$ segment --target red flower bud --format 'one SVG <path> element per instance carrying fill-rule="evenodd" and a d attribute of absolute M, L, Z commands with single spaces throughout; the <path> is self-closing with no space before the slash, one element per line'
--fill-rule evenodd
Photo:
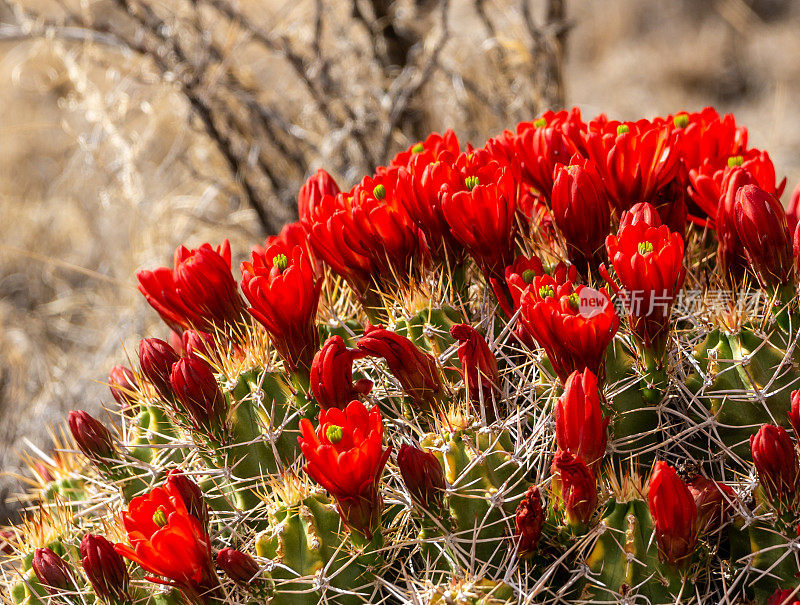
<path fill-rule="evenodd" d="M 193 250 L 181 246 L 175 250 L 174 269 L 163 267 L 150 271 L 138 271 L 139 289 L 151 305 L 161 316 L 167 325 L 177 330 L 193 327 L 210 332 L 241 321 L 244 305 L 231 272 L 231 256 L 229 243 L 227 239 L 216 249 L 207 243 Z"/>
<path fill-rule="evenodd" d="M 73 410 L 68 413 L 68 424 L 71 432 L 81 452 L 96 463 L 102 463 L 116 455 L 116 448 L 110 432 L 105 426 L 85 411 Z"/>
<path fill-rule="evenodd" d="M 261 571 L 259 566 L 251 556 L 241 551 L 230 548 L 224 548 L 218 552 L 216 560 L 217 564 L 231 580 L 240 585 L 246 585 L 250 584 L 260 575 Z"/>
<path fill-rule="evenodd" d="M 80 552 L 83 569 L 96 595 L 105 601 L 113 600 L 124 601 L 131 599 L 128 593 L 129 575 L 122 556 L 116 552 L 112 543 L 102 536 L 90 534 L 86 534 L 80 544 Z"/>
<path fill-rule="evenodd" d="M 316 433 L 309 419 L 301 418 L 299 444 L 307 462 L 304 468 L 307 474 L 329 492 L 336 500 L 341 519 L 351 528 L 371 539 L 379 524 L 382 507 L 382 499 L 378 488 L 383 470 L 391 452 L 391 448 L 383 449 L 383 426 L 381 414 L 376 405 L 369 413 L 361 402 L 353 401 L 343 410 L 332 408 L 320 412 L 319 425 Z"/>
<path fill-rule="evenodd" d="M 32 567 L 36 576 L 40 583 L 47 591 L 51 595 L 56 595 L 65 590 L 75 590 L 74 581 L 72 572 L 66 563 L 62 558 L 49 548 L 39 548 L 34 551 L 34 555 L 32 561 Z"/>
<path fill-rule="evenodd" d="M 518 506 L 515 513 L 515 532 L 518 542 L 517 552 L 519 557 L 523 557 L 535 551 L 540 538 L 545 519 L 539 487 L 530 487 Z"/>
<path fill-rule="evenodd" d="M 697 541 L 697 519 L 698 513 L 695 500 L 686 484 L 680 479 L 676 471 L 664 461 L 658 461 L 650 479 L 648 498 L 649 507 L 660 552 L 665 560 L 672 566 L 681 567 L 693 554 Z"/>
<path fill-rule="evenodd" d="M 791 402 L 789 414 L 789 419 L 795 432 L 795 436 L 800 440 L 800 389 L 791 393 Z"/>
<path fill-rule="evenodd" d="M 745 185 L 738 190 L 734 206 L 734 216 L 737 234 L 749 264 L 763 286 L 785 285 L 790 281 L 793 265 L 792 242 L 787 223 L 785 211 L 777 198 L 756 185 Z"/>
<path fill-rule="evenodd" d="M 306 248 L 299 246 L 290 249 L 281 242 L 271 246 L 262 254 L 253 251 L 251 262 L 242 263 L 242 287 L 251 306 L 248 311 L 266 328 L 271 340 L 291 371 L 309 372 L 313 357 L 319 345 L 319 337 L 315 322 L 322 283 L 322 279 L 316 276 Z"/>
<path fill-rule="evenodd" d="M 173 348 L 165 341 L 155 338 L 142 339 L 139 348 L 139 360 L 142 373 L 148 381 L 152 383 L 156 390 L 162 398 L 169 400 L 172 395 L 172 388 L 170 384 L 170 377 L 173 366 L 180 358 Z"/>
<path fill-rule="evenodd" d="M 208 507 L 200 487 L 186 475 L 177 469 L 173 469 L 169 472 L 165 485 L 172 491 L 179 494 L 185 505 L 188 513 L 198 519 L 205 528 L 208 524 Z"/>
<path fill-rule="evenodd" d="M 571 452 L 585 461 L 593 468 L 598 468 L 605 453 L 607 441 L 607 429 L 610 418 L 603 419 L 601 400 L 596 376 L 588 369 L 581 373 L 576 371 L 571 374 L 565 385 L 564 391 L 557 404 L 555 412 L 556 426 L 556 438 L 559 449 Z"/>
<path fill-rule="evenodd" d="M 456 324 L 451 327 L 450 332 L 451 336 L 461 343 L 458 349 L 458 355 L 469 397 L 475 407 L 479 409 L 482 402 L 488 416 L 494 417 L 494 404 L 500 391 L 500 379 L 496 357 L 491 351 L 485 339 L 469 324 Z"/>
<path fill-rule="evenodd" d="M 736 230 L 734 207 L 737 193 L 742 186 L 749 184 L 756 184 L 755 180 L 748 171 L 740 166 L 734 166 L 725 171 L 720 188 L 719 200 L 714 222 L 718 242 L 717 255 L 717 263 L 723 273 L 736 269 L 742 265 L 744 260 L 744 252 Z"/>
<path fill-rule="evenodd" d="M 566 242 L 568 258 L 573 262 L 586 266 L 602 254 L 604 241 L 610 230 L 610 208 L 605 188 L 594 164 L 588 159 L 574 159 L 572 165 L 557 167 L 552 191 L 551 204 L 554 219 Z"/>
<path fill-rule="evenodd" d="M 187 414 L 196 430 L 204 429 L 213 432 L 221 426 L 227 413 L 227 403 L 221 391 L 211 368 L 204 360 L 196 357 L 186 357 L 179 360 L 173 367 L 170 378 L 170 382 L 181 411 Z"/>
<path fill-rule="evenodd" d="M 443 470 L 438 460 L 434 454 L 402 443 L 398 453 L 397 462 L 405 485 L 414 500 L 419 503 L 427 510 L 440 505 L 443 493 L 446 488 Z"/>
<path fill-rule="evenodd" d="M 734 491 L 726 485 L 698 475 L 687 485 L 694 499 L 698 513 L 698 528 L 700 534 L 711 533 L 723 526 L 728 520 L 733 510 L 733 503 L 736 498 Z"/>
<path fill-rule="evenodd" d="M 633 205 L 630 209 L 623 212 L 619 225 L 618 231 L 628 226 L 643 223 L 651 227 L 658 227 L 663 225 L 659 214 L 654 206 L 647 202 L 640 202 Z"/>
<path fill-rule="evenodd" d="M 790 503 L 794 498 L 798 483 L 798 474 L 800 470 L 794 445 L 788 433 L 782 428 L 771 425 L 763 425 L 755 436 L 751 436 L 750 441 L 751 454 L 758 473 L 758 478 L 768 498 L 774 503 L 781 502 Z"/>
<path fill-rule="evenodd" d="M 408 338 L 385 329 L 380 325 L 368 325 L 356 346 L 369 356 L 383 358 L 408 395 L 419 405 L 427 403 L 441 392 L 441 384 L 436 361 L 429 353 L 425 352 L 412 343 Z"/>
<path fill-rule="evenodd" d="M 592 472 L 582 459 L 567 451 L 558 451 L 553 461 L 552 472 L 559 475 L 556 490 L 560 489 L 560 498 L 564 505 L 567 520 L 570 525 L 580 526 L 588 524 L 597 507 L 598 499 L 596 484 L 596 480 Z"/>
<path fill-rule="evenodd" d="M 544 349 L 553 368 L 561 381 L 565 382 L 572 372 L 588 369 L 598 376 L 604 376 L 605 353 L 619 326 L 619 319 L 606 289 L 594 290 L 582 285 L 575 286 L 566 276 L 557 274 L 555 279 L 548 275 L 534 278 L 531 284 L 522 297 L 520 318 L 522 328 Z"/>
<path fill-rule="evenodd" d="M 335 408 L 344 409 L 350 401 L 369 393 L 372 387 L 372 381 L 365 379 L 359 380 L 354 385 L 352 374 L 352 361 L 367 355 L 363 351 L 347 348 L 341 336 L 335 335 L 330 337 L 316 354 L 311 365 L 310 384 L 313 395 L 322 409 Z"/>
<path fill-rule="evenodd" d="M 216 344 L 212 335 L 207 333 L 195 330 L 186 330 L 182 336 L 182 348 L 187 356 L 197 355 L 202 357 L 209 358 L 217 351 Z"/>
<path fill-rule="evenodd" d="M 320 203 L 325 196 L 335 196 L 341 191 L 334 179 L 323 169 L 318 169 L 316 173 L 310 177 L 301 188 L 298 195 L 298 209 L 300 220 L 307 224 L 310 224 L 314 216 L 319 210 Z"/>
<path fill-rule="evenodd" d="M 111 393 L 115 400 L 124 410 L 135 404 L 137 387 L 135 377 L 132 371 L 127 367 L 120 365 L 114 365 L 109 372 L 109 386 Z"/>

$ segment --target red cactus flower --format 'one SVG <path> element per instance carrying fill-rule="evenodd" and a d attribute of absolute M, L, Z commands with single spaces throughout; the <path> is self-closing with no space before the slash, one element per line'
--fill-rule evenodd
<path fill-rule="evenodd" d="M 259 566 L 251 556 L 241 551 L 226 547 L 219 551 L 216 558 L 217 565 L 222 569 L 229 578 L 239 585 L 246 586 L 250 584 L 259 576 L 261 571 Z"/>
<path fill-rule="evenodd" d="M 741 154 L 746 149 L 748 137 L 747 129 L 736 125 L 734 116 L 730 113 L 721 117 L 713 107 L 707 107 L 699 112 L 682 112 L 668 118 L 678 131 L 677 145 L 680 157 L 687 169 L 692 170 L 706 164 L 717 167 L 723 167 L 729 157 Z"/>
<path fill-rule="evenodd" d="M 543 348 L 559 379 L 564 383 L 572 372 L 588 369 L 598 376 L 604 376 L 605 353 L 619 326 L 619 318 L 605 289 L 595 290 L 582 285 L 575 286 L 569 278 L 562 282 L 548 275 L 535 277 L 521 299 L 521 326 Z"/>
<path fill-rule="evenodd" d="M 428 404 L 441 393 L 441 384 L 436 360 L 428 353 L 422 350 L 406 337 L 385 329 L 380 325 L 368 325 L 356 346 L 370 357 L 379 357 L 384 359 L 393 375 L 397 378 L 403 388 L 416 404 L 421 405 Z"/>
<path fill-rule="evenodd" d="M 228 406 L 210 366 L 203 360 L 198 357 L 184 357 L 173 366 L 170 379 L 172 388 L 179 407 L 176 411 L 185 414 L 195 429 L 209 433 L 218 433 L 226 418 Z"/>
<path fill-rule="evenodd" d="M 694 499 L 698 513 L 698 528 L 701 535 L 716 531 L 728 521 L 733 511 L 733 503 L 736 498 L 735 492 L 728 486 L 697 474 L 687 485 Z"/>
<path fill-rule="evenodd" d="M 679 169 L 679 158 L 676 145 L 677 135 L 673 129 L 666 125 L 660 126 L 646 120 L 635 122 L 619 122 L 600 119 L 591 122 L 586 137 L 589 158 L 596 164 L 606 186 L 611 204 L 620 212 L 641 201 L 650 201 L 655 193 L 670 182 L 676 175 Z"/>
<path fill-rule="evenodd" d="M 666 348 L 672 304 L 682 285 L 685 274 L 683 265 L 684 243 L 681 234 L 672 232 L 666 226 L 652 227 L 645 222 L 623 226 L 616 236 L 610 235 L 605 242 L 608 256 L 622 284 L 624 300 L 629 312 L 629 321 L 632 332 L 643 342 L 644 346 L 658 356 L 662 355 Z M 609 277 L 605 266 L 601 266 L 600 272 L 617 292 L 621 291 Z"/>
<path fill-rule="evenodd" d="M 574 155 L 579 153 L 578 145 L 563 131 L 559 122 L 542 117 L 532 122 L 525 122 L 518 124 L 514 144 L 515 149 L 521 163 L 523 179 L 530 183 L 545 199 L 549 199 L 554 187 L 554 171 L 559 164 L 566 165 Z"/>
<path fill-rule="evenodd" d="M 601 400 L 596 376 L 588 369 L 581 372 L 575 371 L 567 379 L 562 396 L 558 400 L 555 412 L 557 442 L 559 449 L 571 452 L 582 459 L 593 468 L 598 468 L 605 453 L 607 441 L 607 430 L 610 418 L 603 418 Z"/>
<path fill-rule="evenodd" d="M 94 593 L 103 600 L 129 601 L 131 597 L 128 593 L 129 575 L 123 559 L 120 554 L 116 552 L 112 543 L 101 535 L 86 534 L 81 541 L 80 550 L 81 560 L 84 571 L 92 586 Z"/>
<path fill-rule="evenodd" d="M 170 376 L 173 365 L 181 358 L 167 342 L 156 338 L 148 338 L 141 341 L 139 347 L 139 358 L 141 371 L 147 380 L 151 383 L 162 398 L 169 399 L 172 395 L 172 388 L 170 382 Z"/>
<path fill-rule="evenodd" d="M 316 434 L 309 419 L 301 419 L 299 443 L 307 462 L 304 468 L 308 475 L 328 491 L 336 500 L 341 519 L 351 528 L 371 539 L 379 524 L 382 505 L 381 497 L 378 489 L 383 469 L 390 455 L 391 447 L 382 449 L 383 427 L 381 415 L 376 406 L 369 413 L 360 401 L 352 401 L 344 411 L 336 408 L 320 411 L 319 424 Z"/>
<path fill-rule="evenodd" d="M 497 279 L 491 279 L 492 286 L 501 308 L 507 317 L 511 318 L 520 306 L 520 301 L 524 291 L 532 281 L 534 277 L 543 275 L 544 271 L 541 261 L 536 256 L 529 258 L 521 255 L 516 257 L 513 263 L 505 268 L 504 273 L 505 283 Z M 573 274 L 577 277 L 577 268 Z"/>
<path fill-rule="evenodd" d="M 545 519 L 539 488 L 535 486 L 529 488 L 526 494 L 522 499 L 515 512 L 515 535 L 517 539 L 517 553 L 519 557 L 524 557 L 532 553 L 536 550 L 541 534 Z"/>
<path fill-rule="evenodd" d="M 131 369 L 121 365 L 115 365 L 110 369 L 108 381 L 111 393 L 116 402 L 124 409 L 130 408 L 135 403 L 136 399 L 137 386 L 135 377 Z"/>
<path fill-rule="evenodd" d="M 51 595 L 58 595 L 64 590 L 75 590 L 74 576 L 66 562 L 57 554 L 49 548 L 39 548 L 34 551 L 34 555 L 32 561 L 32 568 L 39 582 L 47 591 Z"/>
<path fill-rule="evenodd" d="M 403 198 L 406 210 L 424 234 L 433 259 L 437 262 L 449 262 L 454 265 L 460 263 L 463 257 L 463 250 L 456 242 L 451 233 L 442 209 L 442 198 L 445 193 L 465 190 L 466 186 L 459 172 L 452 164 L 454 156 L 448 152 L 442 154 L 442 159 L 430 160 L 428 152 L 414 155 L 408 168 L 411 180 L 411 194 Z"/>
<path fill-rule="evenodd" d="M 458 349 L 458 355 L 469 397 L 475 407 L 480 408 L 481 402 L 488 413 L 494 413 L 493 402 L 499 394 L 500 379 L 496 357 L 491 351 L 485 339 L 471 326 L 467 324 L 452 325 L 450 332 L 451 336 L 461 343 Z"/>
<path fill-rule="evenodd" d="M 211 542 L 207 530 L 196 517 L 188 513 L 185 503 L 174 485 L 167 484 L 163 487 L 156 487 L 146 494 L 132 499 L 127 510 L 122 512 L 122 522 L 131 546 L 122 543 L 114 545 L 116 552 L 140 565 L 145 571 L 158 577 L 147 577 L 150 581 L 177 586 L 188 595 L 197 596 L 212 590 L 218 585 L 218 579 L 214 570 L 211 552 Z"/>
<path fill-rule="evenodd" d="M 397 154 L 390 163 L 389 167 L 400 167 L 409 168 L 412 163 L 420 159 L 426 164 L 429 164 L 436 161 L 443 152 L 448 152 L 455 157 L 460 151 L 460 145 L 457 136 L 453 130 L 448 129 L 443 135 L 435 132 L 430 134 L 425 141 L 418 142 L 410 147 L 406 150 Z"/>
<path fill-rule="evenodd" d="M 405 201 L 412 193 L 409 173 L 403 168 L 392 168 L 374 177 L 366 177 L 349 193 L 322 197 L 318 210 L 307 225 L 309 240 L 316 255 L 323 260 L 337 273 L 345 278 L 362 298 L 374 284 L 396 283 L 398 279 L 402 281 L 428 262 L 428 251 L 424 236 L 405 208 Z"/>
<path fill-rule="evenodd" d="M 354 385 L 352 374 L 352 364 L 354 360 L 366 356 L 366 353 L 357 349 L 348 349 L 341 336 L 335 335 L 330 337 L 316 354 L 311 365 L 310 380 L 310 386 L 315 399 L 322 409 L 335 408 L 344 409 L 350 401 L 356 399 L 361 395 L 367 395 L 371 390 L 373 385 L 372 381 L 365 379 L 358 380 Z"/>
<path fill-rule="evenodd" d="M 488 175 L 480 171 L 465 178 L 466 190 L 444 193 L 442 200 L 442 210 L 453 236 L 473 258 L 487 279 L 503 277 L 504 268 L 512 263 L 514 255 L 514 239 L 516 232 L 516 223 L 515 219 L 516 205 L 515 184 L 507 168 L 503 167 L 496 167 Z"/>
<path fill-rule="evenodd" d="M 789 232 L 785 212 L 779 200 L 763 189 L 755 185 L 745 185 L 738 190 L 734 207 L 734 217 L 737 235 L 740 240 L 750 267 L 754 271 L 763 287 L 785 285 L 790 282 L 794 260 L 792 252 L 792 238 Z"/>
<path fill-rule="evenodd" d="M 110 432 L 105 426 L 86 412 L 81 410 L 71 410 L 68 415 L 68 424 L 72 435 L 82 453 L 92 460 L 97 463 L 103 463 L 109 459 L 114 458 L 116 454 L 116 448 Z"/>
<path fill-rule="evenodd" d="M 267 248 L 263 254 L 253 253 L 251 262 L 242 263 L 242 287 L 251 306 L 248 310 L 266 329 L 274 345 L 291 371 L 309 372 L 313 357 L 319 345 L 319 337 L 315 322 L 323 278 L 316 276 L 306 249 L 300 246 L 290 249 L 280 242 Z"/>
<path fill-rule="evenodd" d="M 574 526 L 583 526 L 588 524 L 598 505 L 598 498 L 595 478 L 590 468 L 584 463 L 582 459 L 566 451 L 558 451 L 553 461 L 552 472 L 558 475 L 556 482 L 556 490 L 560 490 L 560 498 L 564 505 L 567 522 Z"/>
<path fill-rule="evenodd" d="M 751 436 L 750 441 L 751 454 L 758 473 L 759 481 L 765 492 L 768 499 L 774 503 L 791 503 L 794 499 L 798 484 L 798 476 L 800 469 L 796 452 L 790 436 L 783 428 L 767 424 L 762 426 L 756 435 Z"/>
<path fill-rule="evenodd" d="M 215 249 L 208 243 L 191 250 L 181 246 L 175 250 L 174 269 L 163 267 L 151 271 L 143 270 L 138 272 L 139 289 L 153 308 L 158 312 L 167 325 L 178 331 L 193 327 L 209 332 L 241 322 L 244 306 L 231 271 L 231 254 L 228 240 L 224 240 L 223 244 Z"/>
<path fill-rule="evenodd" d="M 604 241 L 610 230 L 610 208 L 606 192 L 599 173 L 593 163 L 588 159 L 574 159 L 569 166 L 557 166 L 555 173 L 555 180 L 552 187 L 551 206 L 555 222 L 565 239 L 567 246 L 567 253 L 570 261 L 586 266 L 602 254 Z"/>
<path fill-rule="evenodd" d="M 697 542 L 698 528 L 697 519 L 698 513 L 694 498 L 688 487 L 680 478 L 674 468 L 663 461 L 658 461 L 650 478 L 648 497 L 648 502 L 661 555 L 671 566 L 680 567 L 688 561 L 693 553 Z"/>
<path fill-rule="evenodd" d="M 443 494 L 446 488 L 443 470 L 436 456 L 431 453 L 406 444 L 402 444 L 398 453 L 397 462 L 404 483 L 413 499 L 428 510 L 441 504 Z"/>
<path fill-rule="evenodd" d="M 335 196 L 341 191 L 333 178 L 323 169 L 318 169 L 316 173 L 310 177 L 301 188 L 298 195 L 298 212 L 301 222 L 307 227 L 314 221 L 314 217 L 320 210 L 320 205 L 324 196 Z"/>

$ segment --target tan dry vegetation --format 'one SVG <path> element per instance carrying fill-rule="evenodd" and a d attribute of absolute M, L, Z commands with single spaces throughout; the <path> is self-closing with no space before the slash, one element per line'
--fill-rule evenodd
<path fill-rule="evenodd" d="M 450 0 L 446 37 L 431 73 L 415 90 L 403 125 L 382 130 L 392 108 L 394 77 L 414 79 L 416 71 L 383 68 L 371 52 L 371 40 L 349 13 L 349 1 L 321 1 L 325 28 L 322 38 L 333 85 L 329 98 L 337 113 L 351 107 L 355 118 L 338 122 L 323 115 L 283 55 L 266 52 L 246 29 L 205 5 L 200 28 L 225 55 L 209 67 L 203 85 L 216 94 L 234 78 L 264 106 L 278 111 L 273 124 L 301 149 L 302 161 L 293 163 L 266 145 L 245 146 L 248 132 L 258 144 L 259 123 L 239 129 L 245 145 L 234 150 L 247 162 L 262 158 L 282 176 L 280 191 L 263 187 L 264 176 L 247 164 L 234 180 L 229 162 L 198 118 L 176 74 L 103 35 L 87 41 L 83 27 L 57 32 L 42 25 L 69 22 L 61 4 L 44 0 L 0 3 L 0 444 L 0 466 L 15 471 L 18 451 L 26 447 L 25 439 L 47 448 L 46 426 L 61 421 L 67 409 L 82 408 L 97 412 L 110 397 L 103 383 L 111 366 L 134 354 L 139 336 L 165 336 L 166 330 L 135 289 L 135 270 L 169 263 L 174 246 L 230 238 L 239 259 L 263 237 L 262 225 L 241 187 L 251 173 L 262 202 L 277 225 L 291 216 L 286 206 L 308 172 L 325 165 L 348 185 L 425 131 L 454 127 L 461 138 L 478 143 L 519 120 L 529 119 L 559 95 L 542 83 L 542 66 L 516 0 Z M 603 110 L 616 117 L 633 118 L 711 105 L 733 113 L 750 128 L 752 145 L 767 148 L 791 188 L 800 178 L 800 120 L 796 115 L 800 89 L 800 2 L 763 0 L 751 5 L 742 0 L 697 1 L 577 0 L 568 2 L 569 44 L 563 71 L 567 105 L 580 104 L 588 116 Z M 259 30 L 282 36 L 302 50 L 313 46 L 316 1 L 232 2 Z M 439 2 L 398 2 L 395 13 L 399 30 L 422 36 L 420 65 L 435 50 Z M 72 7 L 88 23 L 110 22 L 131 36 L 130 24 L 119 16 L 115 1 L 82 3 Z M 188 22 L 183 2 L 152 3 L 161 15 L 174 15 L 176 28 Z M 531 1 L 539 23 L 542 2 Z M 357 144 L 365 139 L 371 159 Z"/>

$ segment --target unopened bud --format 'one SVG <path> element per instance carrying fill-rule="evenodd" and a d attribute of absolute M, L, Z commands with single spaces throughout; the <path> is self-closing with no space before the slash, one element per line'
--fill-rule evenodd
<path fill-rule="evenodd" d="M 82 453 L 95 462 L 100 462 L 115 457 L 116 451 L 112 437 L 108 429 L 101 423 L 85 411 L 73 410 L 68 413 L 68 424 L 73 437 Z"/>

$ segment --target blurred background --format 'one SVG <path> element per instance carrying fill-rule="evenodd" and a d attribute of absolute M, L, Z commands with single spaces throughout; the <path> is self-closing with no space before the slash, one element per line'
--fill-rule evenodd
<path fill-rule="evenodd" d="M 476 144 L 550 108 L 580 105 L 586 120 L 600 111 L 624 120 L 715 106 L 749 127 L 751 145 L 769 150 L 779 175 L 790 178 L 785 198 L 800 178 L 800 3 L 796 0 L 233 0 L 0 0 L 0 419 L 0 519 L 13 512 L 18 491 L 19 453 L 32 446 L 50 448 L 49 425 L 61 424 L 67 410 L 80 407 L 103 417 L 102 404 L 111 400 L 105 383 L 110 366 L 136 356 L 136 344 L 142 336 L 166 337 L 167 330 L 136 290 L 135 270 L 170 264 L 174 247 L 230 238 L 237 264 L 252 246 L 293 218 L 297 191 L 310 172 L 325 166 L 345 188 L 430 132 L 454 128 L 462 141 Z"/>

